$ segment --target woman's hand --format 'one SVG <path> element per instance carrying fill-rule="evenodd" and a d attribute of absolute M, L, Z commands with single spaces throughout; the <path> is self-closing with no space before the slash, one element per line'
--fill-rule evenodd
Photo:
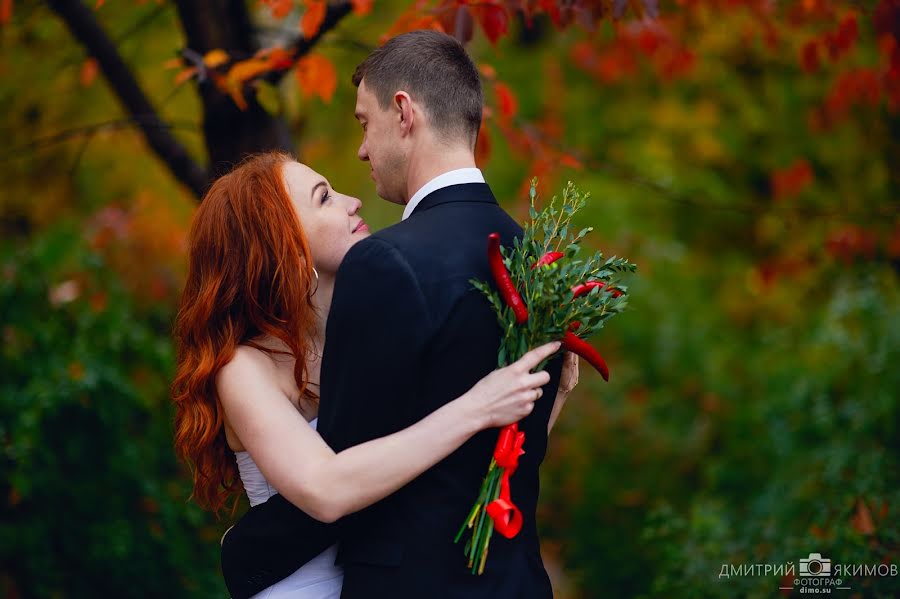
<path fill-rule="evenodd" d="M 570 393 L 577 386 L 579 379 L 579 363 L 578 356 L 571 352 L 565 352 L 561 375 L 560 383 L 548 423 L 548 436 L 552 429 Z"/>
<path fill-rule="evenodd" d="M 496 370 L 482 379 L 467 393 L 483 423 L 481 429 L 505 426 L 518 421 L 530 414 L 536 401 L 542 394 L 542 387 L 550 381 L 550 376 L 546 371 L 530 372 L 533 368 L 559 350 L 561 343 L 552 342 L 531 350 L 516 362 L 506 367 Z"/>
<path fill-rule="evenodd" d="M 571 352 L 565 352 L 558 393 L 566 395 L 570 394 L 572 390 L 576 387 L 579 381 L 579 363 L 578 356 Z"/>

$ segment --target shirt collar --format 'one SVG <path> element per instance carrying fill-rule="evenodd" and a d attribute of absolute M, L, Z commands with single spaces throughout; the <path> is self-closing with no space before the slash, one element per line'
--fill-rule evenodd
<path fill-rule="evenodd" d="M 477 168 L 463 168 L 444 173 L 432 179 L 419 189 L 405 206 L 401 220 L 406 220 L 412 213 L 420 202 L 427 196 L 437 190 L 454 185 L 470 183 L 486 183 L 481 171 Z"/>

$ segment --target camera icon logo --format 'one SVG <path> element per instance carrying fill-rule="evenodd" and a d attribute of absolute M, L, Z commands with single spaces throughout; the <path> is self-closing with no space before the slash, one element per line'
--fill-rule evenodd
<path fill-rule="evenodd" d="M 820 553 L 810 553 L 807 559 L 799 559 L 799 572 L 800 576 L 831 576 L 831 559 L 823 558 Z"/>

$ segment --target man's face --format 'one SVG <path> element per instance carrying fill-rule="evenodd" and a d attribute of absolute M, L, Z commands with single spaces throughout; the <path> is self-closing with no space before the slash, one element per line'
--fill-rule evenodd
<path fill-rule="evenodd" d="M 405 204 L 408 200 L 406 165 L 403 149 L 404 145 L 400 132 L 400 112 L 393 104 L 385 110 L 381 108 L 374 94 L 366 88 L 365 79 L 358 86 L 355 114 L 363 129 L 363 138 L 358 151 L 359 160 L 369 162 L 377 194 L 384 199 L 394 203 Z"/>

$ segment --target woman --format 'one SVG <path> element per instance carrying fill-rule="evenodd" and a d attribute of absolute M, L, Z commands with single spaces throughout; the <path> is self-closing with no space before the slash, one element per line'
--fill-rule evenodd
<path fill-rule="evenodd" d="M 360 200 L 335 192 L 322 176 L 284 154 L 268 153 L 252 157 L 213 184 L 196 213 L 190 235 L 189 271 L 174 332 L 180 349 L 172 396 L 176 404 L 176 449 L 193 464 L 194 498 L 203 506 L 218 512 L 243 485 L 252 506 L 278 493 L 315 518 L 329 523 L 386 497 L 453 452 L 477 431 L 514 422 L 530 413 L 550 375 L 529 371 L 560 348 L 555 342 L 532 351 L 515 364 L 489 374 L 465 394 L 405 430 L 335 454 L 315 431 L 321 354 L 332 291 L 339 264 L 350 247 L 369 233 L 358 213 Z M 342 576 L 331 548 L 262 593 L 261 597 L 339 597 Z M 567 394 L 557 396 L 559 406 Z"/>

